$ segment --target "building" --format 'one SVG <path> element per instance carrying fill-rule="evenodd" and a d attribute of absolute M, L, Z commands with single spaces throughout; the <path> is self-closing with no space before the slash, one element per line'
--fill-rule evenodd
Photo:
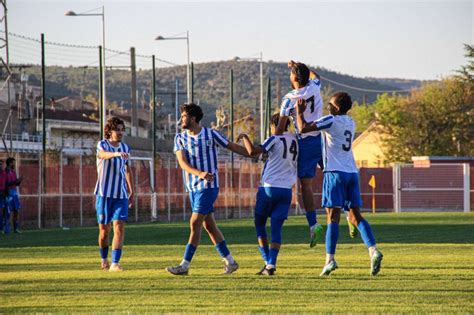
<path fill-rule="evenodd" d="M 382 140 L 382 136 L 377 132 L 376 127 L 374 122 L 370 126 L 355 139 L 352 145 L 355 160 L 358 167 L 370 168 L 379 167 L 384 167 L 389 165 L 389 161 L 387 161 L 384 155 L 382 148 L 383 147 Z"/>

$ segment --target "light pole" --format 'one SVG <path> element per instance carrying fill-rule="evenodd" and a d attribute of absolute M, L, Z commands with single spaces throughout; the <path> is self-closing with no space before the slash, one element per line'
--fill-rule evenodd
<path fill-rule="evenodd" d="M 106 57 L 105 34 L 105 9 L 103 5 L 101 8 L 92 9 L 92 10 L 81 13 L 76 13 L 73 11 L 69 11 L 64 14 L 67 16 L 71 16 L 75 17 L 80 16 L 102 16 L 102 48 L 103 46 L 102 61 L 103 68 L 102 77 L 102 101 L 103 105 L 101 110 L 102 120 L 102 126 L 105 126 L 106 122 L 106 83 L 105 79 L 106 65 Z M 99 9 L 103 11 L 100 13 L 88 13 Z"/>
<path fill-rule="evenodd" d="M 190 68 L 190 57 L 189 38 L 189 31 L 186 31 L 186 37 L 180 36 L 165 37 L 160 35 L 155 38 L 155 40 L 186 40 L 187 48 L 187 101 L 188 103 L 192 101 L 191 93 L 191 89 Z"/>
<path fill-rule="evenodd" d="M 265 139 L 264 136 L 265 136 L 264 131 L 263 124 L 264 126 L 264 112 L 263 91 L 263 54 L 261 51 L 258 58 L 244 58 L 236 57 L 235 60 L 259 61 L 260 69 L 260 124 L 261 128 L 260 133 L 260 140 L 262 144 Z"/>

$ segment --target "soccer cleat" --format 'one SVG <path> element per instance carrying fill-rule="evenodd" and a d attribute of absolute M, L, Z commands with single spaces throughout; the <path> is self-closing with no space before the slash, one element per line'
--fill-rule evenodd
<path fill-rule="evenodd" d="M 174 275 L 188 275 L 188 268 L 186 268 L 181 265 L 176 265 L 178 266 L 173 266 L 165 268 L 166 271 Z"/>
<path fill-rule="evenodd" d="M 102 261 L 101 264 L 101 269 L 105 271 L 108 271 L 110 268 L 110 264 L 108 260 L 104 261 Z"/>
<path fill-rule="evenodd" d="M 19 229 L 15 229 L 14 232 L 16 234 L 22 234 L 22 233 Z"/>
<path fill-rule="evenodd" d="M 382 259 L 383 259 L 383 255 L 379 250 L 375 250 L 371 258 L 371 274 L 372 276 L 376 276 L 380 271 Z"/>
<path fill-rule="evenodd" d="M 348 225 L 350 238 L 352 238 L 353 239 L 358 237 L 358 230 L 356 226 L 350 222 L 349 217 L 346 217 Z"/>
<path fill-rule="evenodd" d="M 235 260 L 233 264 L 225 262 L 224 269 L 223 275 L 224 274 L 230 274 L 236 271 L 239 267 L 238 263 Z"/>
<path fill-rule="evenodd" d="M 318 240 L 322 239 L 323 230 L 323 226 L 317 223 L 316 224 L 310 227 L 310 246 L 311 248 L 315 246 Z"/>
<path fill-rule="evenodd" d="M 276 268 L 267 268 L 265 267 L 267 266 L 263 267 L 261 271 L 257 273 L 257 275 L 261 275 L 274 276 L 276 271 Z"/>
<path fill-rule="evenodd" d="M 328 276 L 331 272 L 338 268 L 337 264 L 335 260 L 331 260 L 329 263 L 324 266 L 321 273 L 320 272 L 320 277 L 324 276 Z"/>
<path fill-rule="evenodd" d="M 109 272 L 123 272 L 123 268 L 119 265 L 121 264 L 116 263 L 112 263 L 112 264 L 109 269 Z"/>

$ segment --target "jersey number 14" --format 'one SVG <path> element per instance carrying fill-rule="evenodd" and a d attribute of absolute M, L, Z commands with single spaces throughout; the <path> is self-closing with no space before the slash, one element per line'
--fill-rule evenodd
<path fill-rule="evenodd" d="M 280 139 L 283 143 L 284 148 L 283 153 L 283 159 L 286 159 L 288 154 L 288 152 L 294 156 L 292 158 L 294 162 L 295 161 L 297 156 L 297 144 L 295 140 L 292 140 L 288 151 L 288 148 L 286 138 L 280 138 Z"/>

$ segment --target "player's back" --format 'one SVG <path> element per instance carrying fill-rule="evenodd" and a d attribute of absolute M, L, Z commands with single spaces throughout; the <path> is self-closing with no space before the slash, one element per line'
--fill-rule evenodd
<path fill-rule="evenodd" d="M 296 106 L 298 99 L 303 98 L 306 102 L 306 108 L 303 114 L 305 121 L 314 121 L 322 117 L 323 102 L 320 91 L 321 85 L 319 79 L 310 80 L 306 86 L 302 88 L 293 90 L 284 96 L 282 102 L 280 116 L 289 116 L 293 118 L 293 122 L 296 128 L 294 129 L 298 130 L 296 120 Z M 302 135 L 302 137 L 319 135 L 320 131 L 313 131 Z"/>
<path fill-rule="evenodd" d="M 324 171 L 339 171 L 351 173 L 358 173 L 352 150 L 352 144 L 355 132 L 355 124 L 351 117 L 347 115 L 328 115 L 318 120 L 316 124 L 323 131 L 323 151 Z"/>
<path fill-rule="evenodd" d="M 298 145 L 295 135 L 287 133 L 282 134 L 284 135 L 274 135 L 268 138 L 262 145 L 263 149 L 268 153 L 268 158 L 266 162 L 262 173 L 261 186 L 264 187 L 292 188 L 297 178 L 297 167 Z"/>

